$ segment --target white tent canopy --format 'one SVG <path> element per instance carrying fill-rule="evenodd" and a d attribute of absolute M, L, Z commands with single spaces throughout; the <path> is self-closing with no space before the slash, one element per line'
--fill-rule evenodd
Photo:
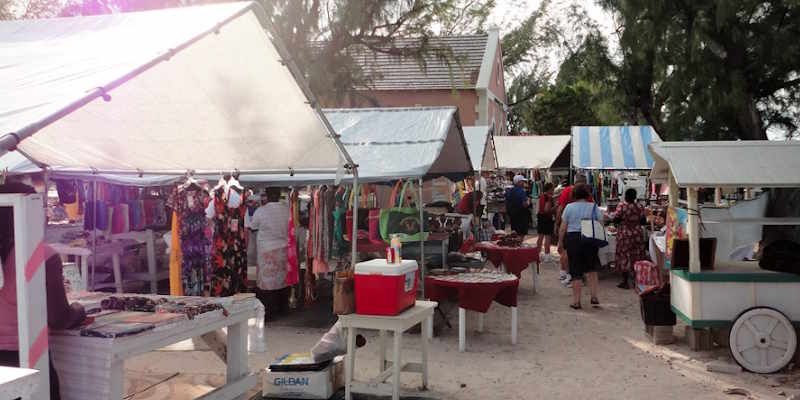
<path fill-rule="evenodd" d="M 137 171 L 156 174 L 182 174 L 190 170 L 213 174 L 238 168 L 243 173 L 271 173 L 337 171 L 347 162 L 347 156 L 328 129 L 303 81 L 296 81 L 289 62 L 286 66 L 255 12 L 261 8 L 247 2 L 86 17 L 39 20 L 9 21 L 0 23 L 0 131 L 0 154 L 20 137 L 19 150 L 42 165 L 57 166 L 63 172 L 75 171 L 126 172 Z"/>
<path fill-rule="evenodd" d="M 651 176 L 654 181 L 667 182 L 670 170 L 678 186 L 687 187 L 800 187 L 800 142 L 790 141 L 710 141 L 708 142 L 667 142 L 653 143 L 648 147 L 655 161 Z"/>
<path fill-rule="evenodd" d="M 359 182 L 383 182 L 406 178 L 429 178 L 444 176 L 458 180 L 473 171 L 457 112 L 456 107 L 414 107 L 403 108 L 325 109 L 324 113 L 358 168 Z M 336 179 L 334 173 L 288 177 L 276 176 L 272 179 L 263 179 L 259 175 L 243 176 L 241 181 L 251 183 L 316 184 L 333 183 Z"/>
<path fill-rule="evenodd" d="M 649 126 L 572 126 L 572 164 L 575 168 L 586 169 L 629 170 L 650 170 L 653 165 L 653 160 L 647 149 L 650 142 L 661 142 L 660 138 L 653 128 Z"/>
<path fill-rule="evenodd" d="M 570 136 L 566 135 L 545 135 L 543 136 L 496 136 L 494 139 L 497 155 L 498 167 L 502 169 L 534 169 L 551 168 L 558 157 L 566 149 L 570 142 Z"/>
<path fill-rule="evenodd" d="M 472 166 L 475 171 L 487 171 L 497 169 L 497 163 L 492 130 L 491 126 L 464 126 L 463 129 L 465 138 L 468 148 L 470 158 L 472 162 Z"/>

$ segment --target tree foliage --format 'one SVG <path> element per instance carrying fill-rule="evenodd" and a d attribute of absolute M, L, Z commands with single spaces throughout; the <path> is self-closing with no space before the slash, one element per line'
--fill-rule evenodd
<path fill-rule="evenodd" d="M 494 0 L 266 0 L 266 7 L 278 36 L 286 43 L 292 57 L 309 80 L 312 90 L 319 95 L 339 102 L 344 98 L 364 97 L 365 93 L 355 88 L 368 88 L 376 77 L 362 68 L 355 58 L 363 57 L 365 49 L 399 58 L 414 58 L 424 70 L 427 57 L 433 56 L 450 64 L 457 65 L 458 60 L 451 49 L 437 44 L 430 39 L 436 36 L 478 33 L 483 32 L 485 22 L 495 4 Z M 413 38 L 417 40 L 397 42 L 397 38 Z"/>
<path fill-rule="evenodd" d="M 603 5 L 617 14 L 620 44 L 624 60 L 620 72 L 620 84 L 630 105 L 637 108 L 648 122 L 664 137 L 675 139 L 766 139 L 768 129 L 797 136 L 800 123 L 800 111 L 797 106 L 800 96 L 800 24 L 800 3 L 794 1 L 724 0 L 602 0 Z"/>
<path fill-rule="evenodd" d="M 618 67 L 611 61 L 607 42 L 597 25 L 580 5 L 573 3 L 562 9 L 552 9 L 552 4 L 547 1 L 516 29 L 505 35 L 503 41 L 506 69 L 512 73 L 516 70 L 523 70 L 513 78 L 508 93 L 511 109 L 509 118 L 510 132 L 528 131 L 539 134 L 569 134 L 572 125 L 636 123 L 638 114 L 623 101 L 624 97 L 617 84 Z M 554 68 L 558 74 L 550 73 Z"/>

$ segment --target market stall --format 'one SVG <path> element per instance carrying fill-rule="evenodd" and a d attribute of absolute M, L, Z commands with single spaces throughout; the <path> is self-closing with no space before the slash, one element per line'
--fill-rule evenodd
<path fill-rule="evenodd" d="M 469 156 L 472 163 L 473 170 L 478 171 L 492 171 L 497 169 L 497 155 L 495 145 L 495 136 L 492 128 L 488 126 L 464 126 L 463 129 L 465 138 L 469 152 Z"/>
<path fill-rule="evenodd" d="M 434 247 L 437 252 L 442 248 L 443 238 L 426 243 L 430 236 L 424 229 L 426 219 L 423 212 L 423 182 L 437 177 L 445 177 L 451 180 L 459 180 L 471 174 L 472 166 L 456 107 L 412 107 L 402 108 L 326 109 L 323 113 L 339 136 L 345 149 L 358 167 L 358 181 L 363 184 L 391 184 L 390 189 L 375 193 L 375 204 L 386 205 L 380 210 L 361 210 L 376 214 L 377 219 L 386 219 L 392 210 L 406 215 L 405 221 L 417 220 L 412 225 L 418 230 L 388 231 L 377 240 L 387 242 L 391 233 L 399 233 L 404 245 L 404 257 L 420 257 L 422 275 L 426 274 L 425 255 L 426 248 Z M 298 176 L 269 176 L 271 184 L 277 186 L 291 184 L 330 185 L 338 181 L 335 173 L 321 173 Z M 365 196 L 363 188 L 357 188 L 353 196 L 353 228 L 358 229 L 359 204 L 363 204 L 369 194 Z M 363 239 L 366 232 L 361 232 L 361 240 L 355 240 L 357 247 L 366 252 L 381 251 L 386 247 L 382 243 L 376 246 Z M 241 176 L 242 183 L 256 182 L 265 178 L 259 175 Z M 342 177 L 341 182 L 352 183 L 352 178 Z M 415 208 L 417 217 L 409 214 Z"/>
<path fill-rule="evenodd" d="M 714 260 L 713 252 L 704 250 L 701 241 L 709 239 L 701 229 L 701 225 L 718 224 L 733 230 L 737 225 L 764 226 L 800 226 L 800 219 L 787 217 L 708 219 L 707 208 L 698 201 L 698 188 L 743 188 L 746 192 L 753 188 L 800 188 L 800 179 L 796 173 L 800 168 L 800 144 L 792 142 L 742 141 L 738 142 L 683 142 L 651 144 L 649 148 L 655 162 L 650 178 L 669 185 L 669 215 L 666 243 L 667 252 L 675 251 L 675 245 L 684 234 L 688 242 L 688 263 L 679 262 L 676 254 L 666 256 L 670 267 L 671 308 L 689 327 L 690 345 L 697 350 L 710 344 L 709 329 L 730 328 L 729 345 L 733 358 L 745 369 L 760 373 L 772 373 L 780 370 L 790 362 L 796 351 L 797 341 L 796 325 L 800 322 L 800 278 L 796 263 L 782 264 L 776 261 L 771 245 L 781 242 L 763 243 L 763 254 L 743 257 L 744 261 Z M 686 209 L 681 208 L 683 203 L 679 196 L 682 189 L 686 191 Z M 678 214 L 685 214 L 685 222 Z"/>
<path fill-rule="evenodd" d="M 636 189 L 638 198 L 645 199 L 650 188 L 646 181 L 646 173 L 653 167 L 654 161 L 648 150 L 648 144 L 662 140 L 651 126 L 573 126 L 571 134 L 571 150 L 570 155 L 572 168 L 587 177 L 587 183 L 592 187 L 594 200 L 613 218 L 614 209 L 625 189 L 632 187 Z M 615 257 L 616 245 L 615 233 L 613 229 L 609 232 L 609 245 L 600 249 L 599 256 L 602 265 L 606 266 L 612 263 Z"/>
<path fill-rule="evenodd" d="M 13 148 L 46 170 L 57 167 L 59 172 L 140 176 L 171 175 L 190 182 L 193 175 L 219 175 L 221 171 L 237 171 L 243 175 L 292 176 L 307 174 L 351 175 L 357 185 L 357 169 L 340 141 L 280 43 L 268 34 L 269 23 L 256 3 L 229 3 L 155 11 L 50 20 L 3 21 L 0 30 L 7 50 L 0 55 L 0 80 L 8 84 L 0 96 L 0 156 Z M 44 297 L 44 219 L 42 195 L 0 195 L 0 206 L 13 208 L 15 223 L 16 280 L 19 327 L 20 365 L 39 370 L 43 383 L 31 398 L 47 399 L 49 346 Z M 244 321 L 255 315 L 254 310 L 219 314 L 210 324 L 190 323 L 174 331 L 117 340 L 101 341 L 114 355 L 111 384 L 119 390 L 123 358 L 178 339 L 199 335 L 208 330 L 229 326 L 228 355 L 243 354 Z M 228 360 L 228 382 L 211 394 L 217 398 L 240 398 L 256 384 L 242 357 Z M 62 353 L 56 345 L 55 358 L 67 357 L 67 352 L 95 353 L 95 342 L 78 336 Z"/>

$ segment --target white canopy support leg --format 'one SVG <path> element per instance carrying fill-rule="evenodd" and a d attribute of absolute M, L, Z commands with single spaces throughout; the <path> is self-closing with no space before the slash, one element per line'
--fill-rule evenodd
<path fill-rule="evenodd" d="M 425 230 L 424 211 L 422 198 L 423 196 L 423 178 L 420 177 L 418 181 L 418 197 L 417 201 L 418 205 L 420 220 L 420 275 L 422 284 L 420 285 L 421 287 L 422 298 L 425 298 L 424 288 L 425 276 L 426 274 L 424 245 L 425 241 L 424 234 Z"/>
<path fill-rule="evenodd" d="M 354 192 L 353 201 L 353 220 L 351 236 L 351 269 L 355 269 L 357 261 L 358 217 L 358 176 L 357 169 L 353 168 L 353 194 Z"/>
<path fill-rule="evenodd" d="M 699 234 L 699 217 L 698 192 L 696 187 L 687 187 L 688 213 L 688 217 L 687 221 L 688 229 L 689 251 L 689 271 L 693 273 L 697 273 L 701 272 L 699 243 L 700 239 Z"/>

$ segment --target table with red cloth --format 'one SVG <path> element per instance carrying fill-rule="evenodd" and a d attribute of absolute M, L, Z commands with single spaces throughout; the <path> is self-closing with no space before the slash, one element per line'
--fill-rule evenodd
<path fill-rule="evenodd" d="M 466 309 L 479 313 L 478 328 L 479 333 L 483 331 L 483 316 L 489 309 L 493 301 L 511 308 L 512 323 L 511 330 L 512 344 L 516 344 L 517 338 L 517 322 L 518 318 L 517 303 L 519 280 L 516 276 L 504 273 L 480 272 L 427 276 L 425 280 L 425 294 L 428 299 L 439 302 L 446 300 L 454 300 L 458 302 L 459 310 L 459 351 L 464 352 L 466 345 Z"/>
<path fill-rule="evenodd" d="M 502 265 L 507 273 L 512 273 L 520 279 L 522 271 L 526 269 L 534 261 L 537 265 L 537 270 L 533 277 L 533 291 L 536 292 L 536 274 L 538 274 L 539 258 L 539 248 L 530 246 L 512 247 L 499 246 L 496 242 L 480 242 L 475 245 L 475 250 L 485 252 L 489 261 L 491 261 L 494 266 L 499 268 Z"/>

